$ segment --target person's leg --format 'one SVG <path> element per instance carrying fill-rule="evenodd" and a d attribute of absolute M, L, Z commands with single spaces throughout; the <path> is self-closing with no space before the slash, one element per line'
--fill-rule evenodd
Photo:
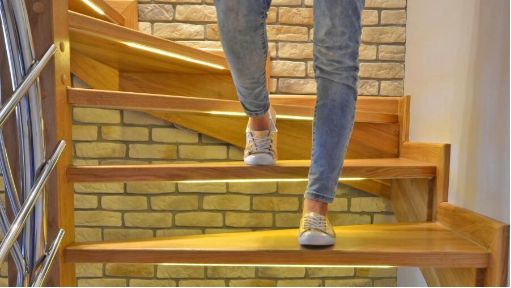
<path fill-rule="evenodd" d="M 317 98 L 313 128 L 313 143 L 309 181 L 304 197 L 304 214 L 312 211 L 326 216 L 328 203 L 333 202 L 347 146 L 350 139 L 355 117 L 355 105 L 357 97 L 357 86 L 359 66 L 358 59 L 361 30 L 361 14 L 364 4 L 364 0 L 319 0 L 314 2 L 314 65 L 317 84 Z"/>
<path fill-rule="evenodd" d="M 266 29 L 267 12 L 272 0 L 253 0 L 247 1 L 215 0 L 220 34 L 223 47 L 237 91 L 238 97 L 246 113 L 250 117 L 247 129 L 247 146 L 245 150 L 245 163 L 256 165 L 272 165 L 276 159 L 275 136 L 276 131 L 274 115 L 271 115 L 266 79 L 266 72 L 265 67 L 268 48 Z"/>

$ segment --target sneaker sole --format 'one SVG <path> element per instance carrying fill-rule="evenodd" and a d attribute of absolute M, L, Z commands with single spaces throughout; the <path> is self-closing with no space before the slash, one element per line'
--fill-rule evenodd
<path fill-rule="evenodd" d="M 298 237 L 298 241 L 300 245 L 309 246 L 330 246 L 335 244 L 335 238 L 324 234 L 325 233 L 314 233 L 306 232 L 304 233 Z"/>
<path fill-rule="evenodd" d="M 252 166 L 270 166 L 275 164 L 275 159 L 269 155 L 263 154 L 259 154 L 261 155 L 253 155 L 249 156 L 244 159 L 245 164 Z"/>

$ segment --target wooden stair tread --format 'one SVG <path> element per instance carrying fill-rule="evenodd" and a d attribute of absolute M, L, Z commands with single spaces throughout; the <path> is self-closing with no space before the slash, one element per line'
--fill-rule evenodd
<path fill-rule="evenodd" d="M 193 48 L 134 30 L 113 24 L 71 11 L 68 11 L 71 49 L 117 69 L 121 71 L 140 72 L 172 72 L 195 73 L 206 73 L 229 74 L 226 61 L 224 57 Z M 215 68 L 167 56 L 165 53 L 176 54 L 196 60 L 206 62 L 219 67 Z M 153 50 L 144 50 L 127 45 L 127 43 L 141 44 L 145 47 Z"/>
<path fill-rule="evenodd" d="M 69 167 L 67 173 L 70 181 L 81 182 L 142 181 L 153 181 L 164 180 L 171 181 L 204 180 L 249 179 L 272 179 L 307 178 L 310 162 L 309 160 L 283 160 L 272 166 L 247 166 L 242 161 L 222 162 L 214 162 L 175 164 L 124 165 L 78 166 Z M 342 174 L 342 178 L 366 178 L 379 179 L 412 178 L 431 178 L 435 176 L 436 168 L 433 164 L 402 158 L 389 158 L 385 159 L 345 159 Z"/>
<path fill-rule="evenodd" d="M 210 114 L 217 113 L 229 115 L 245 116 L 242 107 L 238 100 L 227 100 L 181 96 L 116 91 L 74 88 L 68 88 L 68 102 L 74 105 L 133 110 L 177 111 L 180 112 L 203 113 Z M 311 121 L 314 113 L 314 105 L 303 106 L 298 105 L 282 104 L 277 102 L 272 104 L 278 114 L 283 118 L 302 117 L 306 117 L 306 119 L 301 119 Z M 375 123 L 398 123 L 398 115 L 394 114 L 368 111 L 357 109 L 355 120 L 356 122 Z M 374 102 L 373 98 L 364 99 L 364 96 L 359 96 L 359 106 L 368 107 L 367 101 Z M 278 99 L 284 99 L 279 94 Z"/>
<path fill-rule="evenodd" d="M 324 248 L 306 248 L 299 245 L 296 238 L 297 230 L 293 229 L 182 236 L 144 240 L 116 242 L 76 243 L 64 249 L 66 262 L 166 263 L 217 264 L 268 264 L 327 265 L 379 265 L 433 267 L 485 267 L 488 262 L 488 251 L 482 247 L 437 223 L 401 223 L 399 224 L 377 224 L 335 227 L 337 241 L 335 246 Z"/>
<path fill-rule="evenodd" d="M 89 0 L 91 3 L 104 12 L 104 14 L 101 14 L 83 1 L 81 0 L 69 0 L 69 10 L 92 17 L 105 21 L 111 22 L 120 25 L 124 26 L 125 22 L 125 18 L 104 0 Z"/>

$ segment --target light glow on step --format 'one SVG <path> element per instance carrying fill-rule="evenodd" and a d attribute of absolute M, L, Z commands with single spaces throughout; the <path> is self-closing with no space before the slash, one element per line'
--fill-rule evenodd
<path fill-rule="evenodd" d="M 277 178 L 273 179 L 274 178 L 270 178 L 268 179 L 233 179 L 211 180 L 190 180 L 176 181 L 179 183 L 187 183 L 191 184 L 196 183 L 194 184 L 203 183 L 227 183 L 225 182 L 232 183 L 250 183 L 257 182 L 255 183 L 266 182 L 307 182 L 309 178 L 289 178 L 281 179 Z M 351 178 L 347 177 L 349 178 L 339 178 L 339 181 L 359 181 L 367 179 L 365 178 L 357 178 L 353 177 Z"/>
<path fill-rule="evenodd" d="M 243 112 L 238 112 L 218 111 L 210 111 L 206 113 L 213 115 L 228 116 L 232 116 L 247 117 L 247 115 Z M 277 114 L 276 118 L 278 119 L 295 120 L 307 120 L 312 121 L 314 117 L 306 116 L 297 116 L 289 115 Z"/>
<path fill-rule="evenodd" d="M 130 47 L 165 56 L 172 58 L 183 60 L 189 62 L 198 64 L 210 67 L 221 70 L 227 69 L 223 66 L 207 62 L 178 54 L 167 51 L 152 47 L 132 42 L 121 42 L 124 44 Z"/>
<path fill-rule="evenodd" d="M 98 13 L 102 15 L 105 15 L 105 12 L 99 7 L 95 4 L 89 0 L 82 0 L 82 2 L 83 2 L 91 8 Z"/>
<path fill-rule="evenodd" d="M 289 268 L 293 267 L 316 268 L 376 268 L 383 269 L 396 268 L 396 266 L 384 265 L 331 265 L 311 264 L 307 265 L 301 264 L 221 264 L 199 263 L 157 263 L 157 265 L 168 266 L 204 266 L 227 267 L 274 267 Z"/>

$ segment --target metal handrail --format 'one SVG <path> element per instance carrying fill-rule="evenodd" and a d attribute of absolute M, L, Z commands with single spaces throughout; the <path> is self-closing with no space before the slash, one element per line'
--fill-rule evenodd
<path fill-rule="evenodd" d="M 55 44 L 52 44 L 47 51 L 40 60 L 35 62 L 30 68 L 29 72 L 23 80 L 23 81 L 15 91 L 11 97 L 8 101 L 2 108 L 0 111 L 0 128 L 4 125 L 8 117 L 9 117 L 21 100 L 27 93 L 39 75 L 56 51 Z"/>
<path fill-rule="evenodd" d="M 57 146 L 50 159 L 48 160 L 37 179 L 34 186 L 31 190 L 29 196 L 24 203 L 20 212 L 16 217 L 11 226 L 8 232 L 4 237 L 0 245 L 0 262 L 4 261 L 11 248 L 15 242 L 36 202 L 40 195 L 42 189 L 46 183 L 57 162 L 65 148 L 65 141 L 61 140 Z"/>
<path fill-rule="evenodd" d="M 48 250 L 43 261 L 40 266 L 41 267 L 34 280 L 31 286 L 34 287 L 41 287 L 45 284 L 46 277 L 50 269 L 54 259 L 57 253 L 64 236 L 65 232 L 63 229 L 60 229 L 57 235 Z"/>

